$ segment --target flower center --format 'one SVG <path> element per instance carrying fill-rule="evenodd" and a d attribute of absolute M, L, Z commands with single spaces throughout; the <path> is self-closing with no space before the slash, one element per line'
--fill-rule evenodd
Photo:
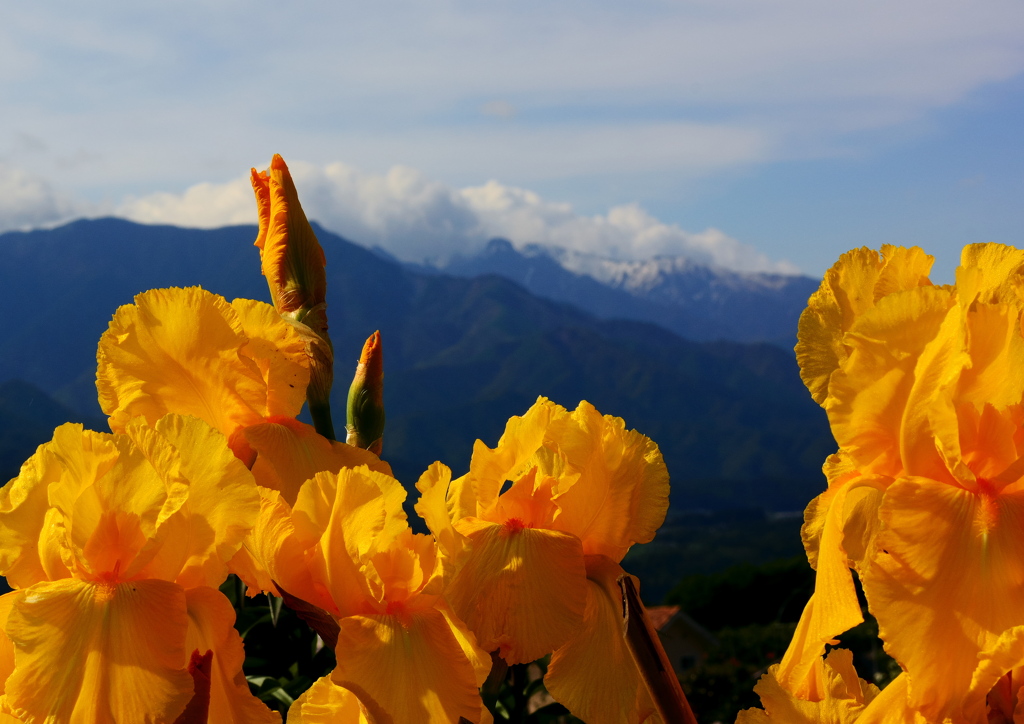
<path fill-rule="evenodd" d="M 505 534 L 514 535 L 529 527 L 521 518 L 515 517 L 511 517 L 506 520 L 503 525 Z"/>

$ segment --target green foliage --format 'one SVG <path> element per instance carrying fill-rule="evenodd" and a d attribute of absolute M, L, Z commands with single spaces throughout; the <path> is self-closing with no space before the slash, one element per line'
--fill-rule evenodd
<path fill-rule="evenodd" d="M 535 663 L 506 666 L 498 659 L 490 676 L 481 691 L 484 704 L 492 714 L 496 723 L 523 724 L 583 724 L 578 719 L 570 715 L 566 708 L 552 699 L 546 689 L 543 680 L 550 657 L 545 657 Z"/>
<path fill-rule="evenodd" d="M 669 592 L 692 576 L 709 576 L 741 564 L 757 566 L 779 559 L 803 558 L 803 549 L 800 539 L 802 516 L 769 514 L 760 509 L 737 509 L 712 513 L 677 511 L 670 510 L 667 519 L 651 543 L 634 546 L 624 560 L 623 568 L 640 578 L 642 599 L 649 605 L 661 602 Z M 694 616 L 703 626 L 712 627 L 698 616 Z M 804 558 L 803 569 L 810 573 Z M 681 603 L 674 599 L 668 603 Z M 692 579 L 695 585 L 700 579 Z"/>
<path fill-rule="evenodd" d="M 815 575 L 803 555 L 757 565 L 742 563 L 715 574 L 698 574 L 687 576 L 666 597 L 667 603 L 680 605 L 688 614 L 710 630 L 797 621 L 813 590 Z"/>
<path fill-rule="evenodd" d="M 236 612 L 236 627 L 243 639 L 246 655 L 244 667 L 251 691 L 272 709 L 286 713 L 291 704 L 319 678 L 331 672 L 335 665 L 335 655 L 304 622 L 278 599 L 261 594 L 252 598 L 244 596 L 244 585 L 233 574 L 221 587 L 221 591 L 231 600 Z"/>
<path fill-rule="evenodd" d="M 802 555 L 755 565 L 745 562 L 715 573 L 687 575 L 666 597 L 666 602 L 678 605 L 700 624 L 713 631 L 718 643 L 702 664 L 689 671 L 681 680 L 691 704 L 700 721 L 732 722 L 741 709 L 761 706 L 753 687 L 768 667 L 779 662 L 784 655 L 803 609 L 813 590 L 815 573 Z M 876 620 L 870 614 L 858 586 L 865 622 L 839 636 L 839 647 L 853 651 L 855 666 L 860 677 L 882 688 L 900 673 L 899 665 L 883 651 Z"/>
<path fill-rule="evenodd" d="M 681 682 L 696 716 L 700 722 L 733 722 L 741 709 L 760 706 L 760 701 L 753 688 L 757 681 L 770 665 L 780 661 L 796 628 L 794 623 L 775 622 L 765 625 L 753 625 L 735 628 L 727 627 L 714 632 L 719 643 L 703 664 L 691 670 L 681 678 Z"/>

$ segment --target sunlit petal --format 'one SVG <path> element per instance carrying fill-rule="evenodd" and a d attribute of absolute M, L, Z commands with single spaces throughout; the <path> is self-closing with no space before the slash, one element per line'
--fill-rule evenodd
<path fill-rule="evenodd" d="M 62 471 L 59 460 L 46 445 L 40 447 L 31 458 L 23 464 L 19 476 L 13 479 L 0 489 L 0 574 L 4 575 L 12 587 L 26 587 L 49 578 L 42 559 L 44 555 L 39 540 L 46 535 L 48 503 L 48 489 L 51 483 L 58 481 Z"/>
<path fill-rule="evenodd" d="M 292 325 L 283 323 L 276 309 L 266 303 L 245 299 L 235 299 L 230 303 L 248 341 L 241 353 L 255 361 L 263 377 L 267 389 L 266 416 L 282 416 L 292 418 L 298 414 L 305 402 L 306 388 L 309 383 L 309 361 L 302 338 Z"/>
<path fill-rule="evenodd" d="M 239 353 L 249 343 L 236 313 L 223 298 L 196 287 L 151 290 L 137 296 L 133 305 L 121 306 L 99 342 L 97 382 L 101 407 L 110 416 L 112 429 L 121 431 L 132 417 L 143 417 L 151 424 L 169 412 L 198 416 L 230 437 L 238 427 L 261 422 L 267 414 L 267 386 L 257 362 Z"/>
<path fill-rule="evenodd" d="M 903 429 L 905 412 L 912 395 L 925 404 L 938 393 L 937 380 L 949 370 L 941 363 L 956 353 L 959 311 L 952 292 L 939 287 L 922 287 L 885 297 L 858 319 L 843 340 L 850 349 L 849 358 L 832 376 L 825 406 L 838 444 L 862 472 L 896 476 L 905 469 L 900 447 L 905 438 L 914 439 Z M 929 346 L 931 355 L 941 358 L 930 367 L 935 374 L 922 378 L 915 377 L 918 360 Z M 935 463 L 926 472 L 948 475 L 934 451 Z"/>
<path fill-rule="evenodd" d="M 248 444 L 258 454 L 251 470 L 259 485 L 281 491 L 284 499 L 289 505 L 294 505 L 301 485 L 319 472 L 337 473 L 343 468 L 351 468 L 367 465 L 370 469 L 391 476 L 391 467 L 371 452 L 340 442 L 328 440 L 316 432 L 313 427 L 289 418 L 276 418 L 267 422 L 248 427 L 243 432 Z"/>
<path fill-rule="evenodd" d="M 437 611 L 425 611 L 407 616 L 385 615 L 342 618 L 338 646 L 338 664 L 332 676 L 334 682 L 355 692 L 373 720 L 380 722 L 455 722 L 462 716 L 472 722 L 480 721 L 482 704 L 477 688 L 477 679 L 473 666 L 465 657 L 445 618 Z"/>
<path fill-rule="evenodd" d="M 848 356 L 842 339 L 857 319 L 885 295 L 930 283 L 927 278 L 933 259 L 918 248 L 884 246 L 881 254 L 866 248 L 855 249 L 842 255 L 835 265 L 827 271 L 820 287 L 811 297 L 799 321 L 796 355 L 801 371 L 801 376 L 815 401 L 823 405 L 828 394 L 831 375 Z"/>
<path fill-rule="evenodd" d="M 172 513 L 164 510 L 161 550 L 139 575 L 172 579 L 184 587 L 220 585 L 227 573 L 227 563 L 240 547 L 259 510 L 259 494 L 251 473 L 228 449 L 223 435 L 199 419 L 168 415 L 157 422 L 154 435 L 137 421 L 128 426 L 128 432 L 146 453 L 153 456 L 154 467 L 166 472 L 168 466 L 174 465 L 179 481 L 187 485 L 187 503 Z"/>
<path fill-rule="evenodd" d="M 573 534 L 581 540 L 586 555 L 602 555 L 619 562 L 633 544 L 649 542 L 664 520 L 668 507 L 669 477 L 659 449 L 650 439 L 633 430 L 626 430 L 622 418 L 603 416 L 589 403 L 582 402 L 571 415 L 560 416 L 552 422 L 549 436 L 555 440 L 570 469 L 578 472 L 579 477 L 563 492 L 560 484 L 557 502 L 560 513 L 551 527 Z"/>
<path fill-rule="evenodd" d="M 349 690 L 334 683 L 329 675 L 319 679 L 290 706 L 288 713 L 288 724 L 371 724 L 357 696 Z"/>
<path fill-rule="evenodd" d="M 593 557 L 588 559 L 587 599 L 583 627 L 564 645 L 552 655 L 544 681 L 549 693 L 575 716 L 591 724 L 640 724 L 655 711 L 646 695 L 646 689 L 625 641 L 622 622 L 622 595 L 616 583 L 616 575 L 623 573 L 620 567 L 609 559 L 603 559 L 601 565 L 611 570 L 609 574 L 598 576 L 591 568 Z"/>
<path fill-rule="evenodd" d="M 879 694 L 878 688 L 858 678 L 853 666 L 852 651 L 837 648 L 824 659 L 818 658 L 815 664 L 817 671 L 814 678 L 822 683 L 813 702 L 796 696 L 777 680 L 778 666 L 771 666 L 755 687 L 755 691 L 760 697 L 764 710 L 750 709 L 741 711 L 737 719 L 737 724 L 766 724 L 770 722 L 777 724 L 853 724 L 860 721 L 859 717 Z"/>
<path fill-rule="evenodd" d="M 877 510 L 881 497 L 876 489 L 870 486 L 872 478 L 860 478 L 831 489 L 815 561 L 817 570 L 814 592 L 805 607 L 793 637 L 773 680 L 800 699 L 815 700 L 821 695 L 817 669 L 826 646 L 840 634 L 864 621 L 844 546 L 844 539 L 848 538 L 863 551 L 866 536 L 877 528 Z"/>
<path fill-rule="evenodd" d="M 188 613 L 188 630 L 186 636 L 185 651 L 213 651 L 209 712 L 209 721 L 226 724 L 273 724 L 281 721 L 280 715 L 270 710 L 251 693 L 242 666 L 245 656 L 242 640 L 234 627 L 235 611 L 225 596 L 213 588 L 201 587 L 186 591 L 186 602 Z"/>
<path fill-rule="evenodd" d="M 459 530 L 470 539 L 472 551 L 448 587 L 446 594 L 455 612 L 475 634 L 481 647 L 489 651 L 497 649 L 508 663 L 528 663 L 562 646 L 581 627 L 586 604 L 586 577 L 582 547 L 578 539 L 565 533 L 540 529 L 521 528 L 513 523 L 501 525 L 467 519 L 458 523 Z"/>
<path fill-rule="evenodd" d="M 175 584 L 159 580 L 137 581 L 112 585 L 67 579 L 61 581 L 40 583 L 18 594 L 5 628 L 15 647 L 16 669 L 7 682 L 6 699 L 14 715 L 42 720 L 105 724 L 112 722 L 171 722 L 184 708 L 193 693 L 193 680 L 185 668 L 187 618 L 184 591 Z"/>
<path fill-rule="evenodd" d="M 1024 624 L 1024 559 L 1024 492 L 1016 485 L 997 494 L 990 490 L 977 493 L 922 478 L 899 480 L 887 490 L 880 512 L 885 529 L 878 535 L 877 544 L 881 550 L 871 567 L 861 572 L 864 588 L 888 651 L 899 661 L 911 678 L 910 703 L 930 720 L 956 715 L 970 686 L 980 653 L 995 647 L 1002 632 Z"/>

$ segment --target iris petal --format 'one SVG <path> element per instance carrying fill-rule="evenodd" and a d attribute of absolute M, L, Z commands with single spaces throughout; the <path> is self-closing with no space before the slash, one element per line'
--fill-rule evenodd
<path fill-rule="evenodd" d="M 114 585 L 67 579 L 40 583 L 20 593 L 7 620 L 6 631 L 16 647 L 16 668 L 7 682 L 6 699 L 14 715 L 41 720 L 105 724 L 112 722 L 172 722 L 192 696 L 193 681 L 186 669 L 185 639 L 187 620 L 184 591 L 174 583 L 158 580 L 133 581 Z"/>

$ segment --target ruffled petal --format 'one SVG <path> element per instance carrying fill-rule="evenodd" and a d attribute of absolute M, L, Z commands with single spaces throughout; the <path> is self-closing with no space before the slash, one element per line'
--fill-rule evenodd
<path fill-rule="evenodd" d="M 275 308 L 262 302 L 246 299 L 234 299 L 231 304 L 248 342 L 241 353 L 254 360 L 259 368 L 267 388 L 266 415 L 293 418 L 301 411 L 306 399 L 306 389 L 309 383 L 309 361 L 302 338 L 292 325 L 283 322 Z"/>
<path fill-rule="evenodd" d="M 419 612 L 408 616 L 382 615 L 342 618 L 337 650 L 338 664 L 331 677 L 335 683 L 353 691 L 368 711 L 370 720 L 382 722 L 456 722 L 461 716 L 472 722 L 480 722 L 482 706 L 473 665 L 468 661 L 443 615 L 436 610 Z"/>
<path fill-rule="evenodd" d="M 810 701 L 794 696 L 777 678 L 779 665 L 773 665 L 754 688 L 759 697 L 765 710 L 750 709 L 741 711 L 737 719 L 737 724 L 766 724 L 771 721 L 780 724 L 853 724 L 861 721 L 859 717 L 879 694 L 877 687 L 858 678 L 853 666 L 852 651 L 836 648 L 826 659 L 817 659 L 815 678 L 822 682 L 816 700 Z"/>
<path fill-rule="evenodd" d="M 15 653 L 13 643 L 4 631 L 0 631 L 0 696 L 4 693 L 7 680 L 14 669 L 15 663 Z M 5 627 L 12 607 L 20 593 L 19 591 L 12 591 L 0 597 L 0 627 Z"/>
<path fill-rule="evenodd" d="M 610 574 L 596 575 L 588 564 L 587 599 L 583 625 L 569 641 L 552 655 L 544 681 L 546 687 L 555 700 L 567 707 L 573 715 L 591 724 L 642 724 L 654 711 L 624 637 L 622 622 L 622 595 L 614 580 L 623 570 L 609 559 L 603 558 L 603 565 L 610 569 Z"/>
<path fill-rule="evenodd" d="M 51 483 L 58 481 L 62 472 L 59 460 L 50 449 L 50 443 L 39 447 L 35 454 L 23 464 L 19 475 L 0 489 L 0 574 L 5 576 L 12 587 L 23 588 L 49 578 L 43 560 L 40 542 L 46 536 L 48 503 L 48 489 Z"/>
<path fill-rule="evenodd" d="M 276 592 L 275 579 L 296 597 L 313 602 L 312 582 L 305 564 L 305 551 L 307 546 L 315 545 L 315 541 L 301 541 L 296 538 L 291 515 L 292 509 L 282 498 L 280 492 L 257 486 L 260 497 L 260 511 L 256 517 L 252 529 L 243 541 L 242 546 L 229 563 L 229 571 L 239 576 L 248 585 L 248 595 L 255 595 L 259 592 Z"/>
<path fill-rule="evenodd" d="M 349 690 L 334 683 L 329 675 L 319 679 L 290 706 L 288 713 L 288 724 L 371 724 L 357 696 Z"/>
<path fill-rule="evenodd" d="M 421 495 L 414 508 L 435 538 L 445 555 L 454 559 L 460 556 L 465 546 L 465 538 L 453 526 L 447 495 L 451 482 L 451 469 L 439 462 L 435 462 L 421 476 L 415 486 Z"/>
<path fill-rule="evenodd" d="M 192 697 L 193 681 L 185 667 L 188 658 L 185 648 L 187 621 L 184 591 L 176 584 L 155 579 L 110 585 L 69 579 L 40 583 L 18 594 L 5 628 L 16 649 L 16 669 L 7 681 L 6 698 L 13 714 L 33 720 L 89 722 L 172 722 Z"/>
<path fill-rule="evenodd" d="M 967 244 L 961 252 L 961 264 L 957 271 L 957 287 L 965 307 L 977 301 L 986 304 L 1010 304 L 1019 307 L 1018 284 L 1024 274 L 1024 251 L 1006 245 L 990 243 Z"/>
<path fill-rule="evenodd" d="M 137 296 L 134 304 L 120 307 L 99 341 L 97 384 L 101 408 L 109 415 L 112 429 L 122 431 L 132 417 L 144 417 L 151 425 L 168 412 L 200 417 L 229 437 L 240 427 L 261 422 L 267 414 L 267 386 L 257 362 L 240 353 L 249 344 L 236 313 L 223 298 L 196 287 L 151 290 Z"/>
<path fill-rule="evenodd" d="M 549 446 L 555 447 L 564 458 L 568 469 L 579 475 L 567 486 L 560 480 L 556 500 L 560 512 L 550 527 L 573 534 L 581 540 L 585 555 L 601 555 L 619 562 L 633 544 L 650 542 L 664 520 L 669 502 L 669 475 L 658 446 L 648 438 L 633 430 L 626 430 L 623 419 L 602 415 L 584 400 L 571 415 L 556 416 L 548 431 Z M 558 471 L 545 469 L 544 473 L 553 475 Z"/>
<path fill-rule="evenodd" d="M 259 485 L 280 491 L 288 505 L 294 505 L 300 486 L 319 472 L 337 473 L 343 468 L 353 468 L 365 465 L 377 472 L 390 476 L 392 471 L 389 465 L 370 452 L 341 442 L 330 441 L 317 433 L 313 427 L 289 418 L 277 418 L 246 428 L 243 433 L 248 444 L 256 453 L 256 459 L 251 469 Z"/>
<path fill-rule="evenodd" d="M 815 589 L 802 614 L 791 642 L 773 679 L 799 699 L 814 700 L 821 695 L 817 668 L 827 643 L 831 642 L 841 633 L 862 622 L 863 618 L 849 566 L 849 561 L 843 545 L 848 530 L 851 538 L 863 549 L 864 545 L 863 532 L 877 528 L 877 507 L 881 497 L 875 489 L 867 486 L 871 479 L 860 478 L 859 484 L 847 482 L 831 494 L 817 552 Z"/>
<path fill-rule="evenodd" d="M 467 518 L 456 525 L 469 538 L 472 550 L 445 591 L 453 609 L 474 633 L 480 646 L 489 652 L 498 649 L 507 663 L 528 663 L 556 650 L 575 634 L 582 624 L 586 605 L 587 585 L 582 545 L 578 539 L 565 533 L 540 529 L 521 528 L 513 524 L 499 525 Z"/>
<path fill-rule="evenodd" d="M 958 715 L 969 688 L 980 654 L 995 647 L 1002 632 L 1024 624 L 1024 610 L 1018 603 L 1024 599 L 1024 493 L 1017 484 L 996 494 L 991 490 L 976 493 L 923 478 L 898 480 L 887 491 L 880 512 L 885 529 L 876 537 L 879 551 L 872 566 L 861 572 L 864 588 L 888 652 L 899 661 L 911 679 L 909 703 L 931 721 Z"/>
<path fill-rule="evenodd" d="M 798 342 L 795 350 L 802 378 L 815 401 L 823 406 L 828 395 L 831 375 L 846 360 L 847 352 L 843 344 L 844 335 L 859 317 L 874 306 L 877 301 L 886 295 L 931 283 L 927 279 L 933 259 L 918 248 L 884 246 L 879 259 L 879 253 L 867 248 L 856 249 L 846 253 L 826 273 L 819 289 L 811 297 L 798 323 Z"/>
<path fill-rule="evenodd" d="M 227 598 L 217 590 L 205 586 L 186 591 L 186 602 L 188 614 L 188 627 L 185 646 L 186 651 L 213 651 L 209 709 L 209 721 L 226 724 L 272 724 L 281 722 L 280 714 L 273 712 L 251 693 L 242 668 L 245 656 L 241 638 L 234 627 L 235 612 Z"/>
<path fill-rule="evenodd" d="M 453 521 L 466 517 L 487 517 L 497 503 L 497 499 L 505 480 L 519 480 L 535 463 L 534 456 L 542 446 L 551 420 L 554 416 L 566 414 L 566 409 L 541 396 L 522 417 L 514 416 L 508 420 L 506 427 L 495 449 L 488 448 L 482 441 L 477 440 L 474 446 L 469 474 L 453 482 L 448 497 L 451 502 Z"/>
<path fill-rule="evenodd" d="M 958 372 L 965 360 L 954 356 L 959 347 L 959 310 L 952 292 L 944 288 L 924 287 L 887 296 L 859 317 L 843 341 L 850 350 L 848 358 L 832 376 L 825 405 L 834 436 L 842 449 L 861 472 L 896 477 L 905 469 L 902 453 L 907 444 L 921 439 L 906 427 L 905 415 L 912 395 L 916 404 L 910 412 L 923 412 L 942 388 L 938 383 L 951 375 L 950 366 Z M 926 472 L 949 478 L 941 459 L 932 448 L 932 461 Z M 928 375 L 918 370 L 918 361 L 930 346 Z"/>
<path fill-rule="evenodd" d="M 402 534 L 408 530 L 408 522 L 402 506 L 407 491 L 393 478 L 361 467 L 356 469 L 344 468 L 337 474 L 319 473 L 302 487 L 293 510 L 292 520 L 298 540 L 312 541 L 317 548 L 308 559 L 308 568 L 313 579 L 329 596 L 333 605 L 326 610 L 341 616 L 366 611 L 367 602 L 374 599 L 361 566 L 375 553 L 386 549 Z"/>
<path fill-rule="evenodd" d="M 147 454 L 156 468 L 166 472 L 170 467 L 176 472 L 175 481 L 186 484 L 187 503 L 162 520 L 162 538 L 165 542 L 150 563 L 135 575 L 173 579 L 185 588 L 220 585 L 227 573 L 227 563 L 237 552 L 259 511 L 259 495 L 253 476 L 228 448 L 224 436 L 199 419 L 168 415 L 157 422 L 154 435 L 138 420 L 128 426 L 128 432 Z"/>

